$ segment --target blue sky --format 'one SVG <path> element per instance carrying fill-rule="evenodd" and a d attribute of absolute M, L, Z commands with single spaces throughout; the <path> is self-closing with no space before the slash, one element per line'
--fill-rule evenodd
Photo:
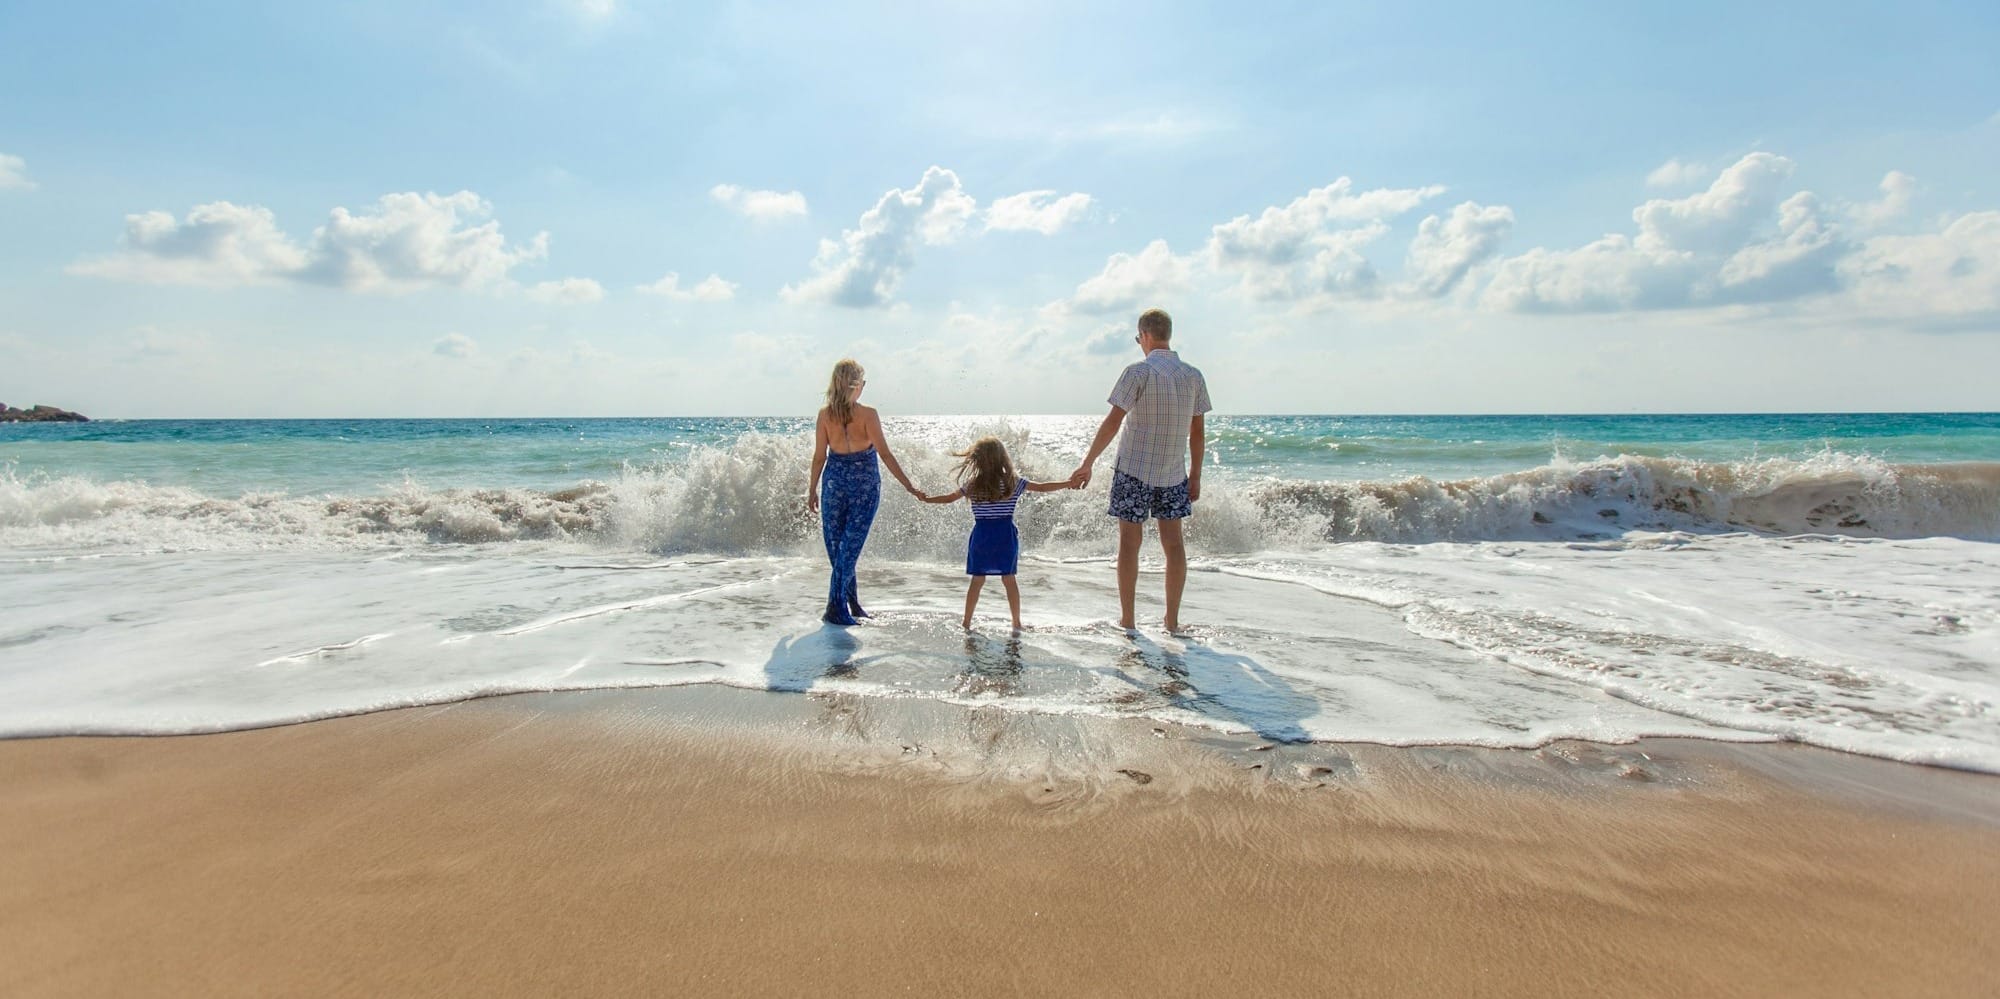
<path fill-rule="evenodd" d="M 833 360 L 853 354 L 870 369 L 870 399 L 891 412 L 1084 412 L 1099 409 L 1143 307 L 1170 308 L 1184 357 L 1205 368 L 1223 412 L 1514 412 L 2000 408 L 2000 82 L 2000 13 L 1984 4 L 1638 5 L 1337 4 L 1263 5 L 663 5 L 631 0 L 532 0 L 509 4 L 7 6 L 0 16 L 0 399 L 120 416 L 392 416 L 740 414 L 808 412 Z"/>

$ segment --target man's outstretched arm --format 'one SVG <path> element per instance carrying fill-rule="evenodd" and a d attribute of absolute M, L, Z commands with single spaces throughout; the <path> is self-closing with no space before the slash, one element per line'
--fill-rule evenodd
<path fill-rule="evenodd" d="M 1114 404 L 1100 426 L 1094 440 L 1084 458 L 1070 478 L 1071 485 L 1075 488 L 1083 488 L 1090 482 L 1092 466 L 1116 436 L 1127 412 Z"/>

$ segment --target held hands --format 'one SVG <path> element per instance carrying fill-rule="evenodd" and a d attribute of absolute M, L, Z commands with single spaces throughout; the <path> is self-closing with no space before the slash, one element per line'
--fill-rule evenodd
<path fill-rule="evenodd" d="M 905 482 L 905 488 L 909 493 L 921 502 L 928 503 L 935 503 L 948 502 L 956 498 L 956 493 L 933 495 L 917 488 L 913 483 Z"/>
<path fill-rule="evenodd" d="M 1092 477 L 1092 468 L 1086 463 L 1076 468 L 1068 479 L 1069 489 L 1082 489 L 1088 486 Z"/>

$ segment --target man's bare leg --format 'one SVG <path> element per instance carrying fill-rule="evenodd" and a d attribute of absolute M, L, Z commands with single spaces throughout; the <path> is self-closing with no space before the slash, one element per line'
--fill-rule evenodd
<path fill-rule="evenodd" d="M 1182 531 L 1182 521 L 1178 519 L 1156 521 L 1165 560 L 1165 629 L 1172 634 L 1180 630 L 1179 612 L 1187 575 L 1187 561 Z"/>
<path fill-rule="evenodd" d="M 1120 603 L 1120 627 L 1129 631 L 1135 629 L 1135 594 L 1138 571 L 1139 552 L 1143 538 L 1143 524 L 1120 520 L 1119 525 L 1119 544 L 1117 564 L 1117 575 Z"/>

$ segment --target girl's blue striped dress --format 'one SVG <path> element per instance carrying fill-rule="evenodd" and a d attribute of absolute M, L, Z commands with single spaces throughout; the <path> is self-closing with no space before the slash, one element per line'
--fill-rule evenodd
<path fill-rule="evenodd" d="M 975 523 L 968 542 L 966 574 L 980 576 L 1011 576 L 1016 574 L 1019 555 L 1018 532 L 1013 518 L 1017 501 L 1026 489 L 1027 479 L 1020 478 L 1011 496 L 1003 500 L 989 502 L 973 500 L 971 505 Z"/>

